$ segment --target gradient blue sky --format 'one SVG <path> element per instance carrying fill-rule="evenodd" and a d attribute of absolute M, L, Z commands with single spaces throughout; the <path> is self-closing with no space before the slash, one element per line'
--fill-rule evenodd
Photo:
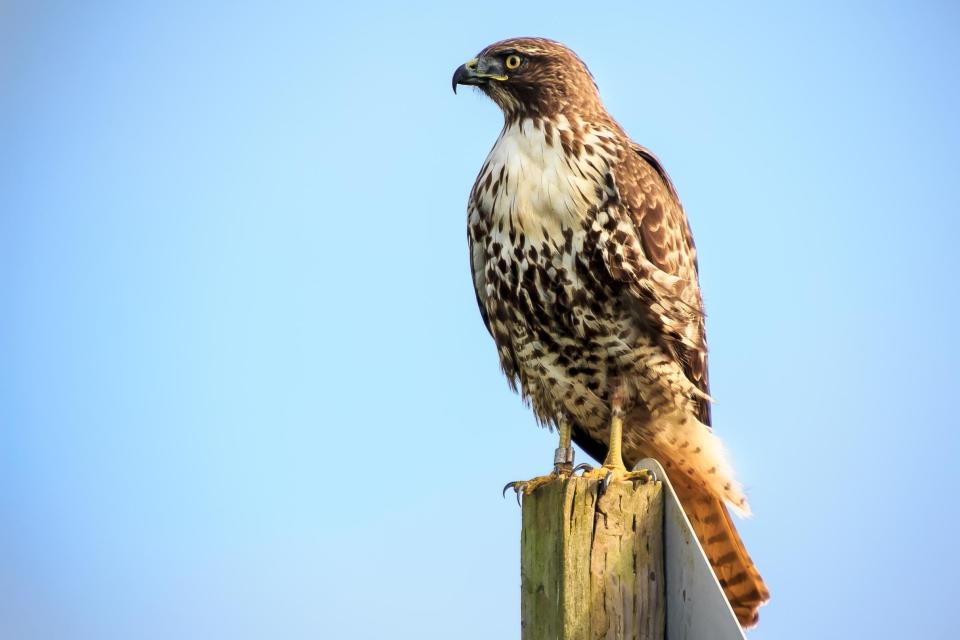
<path fill-rule="evenodd" d="M 519 636 L 519 510 L 498 495 L 503 482 L 548 470 L 555 443 L 507 388 L 475 306 L 467 265 L 464 210 L 468 189 L 501 125 L 498 109 L 474 92 L 450 93 L 451 71 L 491 41 L 514 35 L 542 35 L 566 41 L 590 64 L 609 109 L 635 138 L 658 153 L 679 188 L 698 242 L 709 322 L 716 428 L 728 443 L 757 515 L 740 527 L 774 594 L 752 638 L 952 638 L 957 590 L 958 470 L 958 206 L 960 202 L 960 9 L 953 3 L 593 3 L 408 4 L 259 2 L 84 3 L 0 2 L 0 635 L 4 638 L 508 638 Z"/>

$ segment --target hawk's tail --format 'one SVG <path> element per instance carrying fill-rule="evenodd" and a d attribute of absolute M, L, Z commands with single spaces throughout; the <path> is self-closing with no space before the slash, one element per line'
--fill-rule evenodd
<path fill-rule="evenodd" d="M 759 572 L 748 554 L 725 505 L 703 487 L 681 478 L 674 488 L 733 610 L 742 626 L 746 628 L 756 625 L 759 617 L 758 609 L 769 600 L 769 592 Z"/>

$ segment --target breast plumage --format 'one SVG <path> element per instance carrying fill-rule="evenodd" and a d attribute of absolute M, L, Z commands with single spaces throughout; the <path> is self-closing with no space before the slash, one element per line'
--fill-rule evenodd
<path fill-rule="evenodd" d="M 607 162 L 597 154 L 589 164 L 578 162 L 564 148 L 563 141 L 575 130 L 564 117 L 554 124 L 526 117 L 505 127 L 476 180 L 469 217 L 475 273 L 485 289 L 483 298 L 490 331 L 497 338 L 503 370 L 531 403 L 540 421 L 556 425 L 567 415 L 577 415 L 580 424 L 603 425 L 608 414 L 602 396 L 606 384 L 608 345 L 597 343 L 602 336 L 617 335 L 624 327 L 597 325 L 619 315 L 607 307 L 618 303 L 614 291 L 596 275 L 596 248 L 587 245 L 603 193 L 597 193 L 597 184 L 602 184 Z M 602 134 L 590 131 L 590 139 L 600 139 Z"/>

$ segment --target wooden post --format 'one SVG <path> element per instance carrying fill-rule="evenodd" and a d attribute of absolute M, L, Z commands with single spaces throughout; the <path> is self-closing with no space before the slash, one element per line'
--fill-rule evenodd
<path fill-rule="evenodd" d="M 626 482 L 613 482 L 598 501 L 598 481 L 572 477 L 545 484 L 523 500 L 521 556 L 521 608 L 523 640 L 663 640 L 665 627 L 665 585 L 663 519 L 663 487 L 659 481 L 636 486 Z"/>

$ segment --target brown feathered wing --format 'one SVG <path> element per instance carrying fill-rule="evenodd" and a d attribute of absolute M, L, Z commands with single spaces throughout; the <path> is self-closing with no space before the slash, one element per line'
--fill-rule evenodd
<path fill-rule="evenodd" d="M 611 274 L 627 284 L 627 288 L 641 303 L 633 307 L 645 316 L 638 320 L 660 336 L 664 350 L 680 363 L 688 379 L 707 397 L 709 392 L 704 316 L 698 281 L 696 253 L 688 223 L 670 179 L 650 152 L 637 145 L 635 157 L 628 159 L 612 177 L 616 189 L 609 206 L 620 209 L 619 216 L 628 218 L 633 228 L 633 238 L 611 237 L 611 241 L 629 246 L 617 248 L 625 263 L 607 265 Z M 623 454 L 627 465 L 631 466 L 647 455 L 661 458 L 667 467 L 670 479 L 733 609 L 742 625 L 751 627 L 758 620 L 758 608 L 769 599 L 769 592 L 735 528 L 728 510 L 720 496 L 685 474 L 672 472 L 669 451 L 631 448 L 625 439 Z M 696 418 L 709 428 L 711 421 L 709 398 L 696 399 Z"/>

